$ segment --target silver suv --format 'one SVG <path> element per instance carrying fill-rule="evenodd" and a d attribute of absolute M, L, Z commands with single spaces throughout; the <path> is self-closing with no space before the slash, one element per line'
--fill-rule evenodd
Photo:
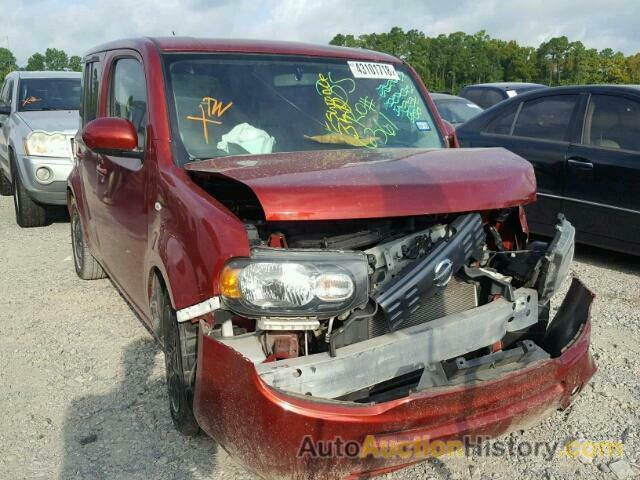
<path fill-rule="evenodd" d="M 80 72 L 34 72 L 16 71 L 7 75 L 0 91 L 0 195 L 13 195 L 17 222 L 22 227 L 42 226 L 47 223 L 47 205 L 65 205 L 67 177 L 73 166 L 73 139 L 79 123 L 80 85 Z"/>

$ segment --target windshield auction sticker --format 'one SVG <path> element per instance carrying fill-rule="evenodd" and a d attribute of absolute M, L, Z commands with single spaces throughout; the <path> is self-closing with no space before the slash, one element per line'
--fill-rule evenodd
<path fill-rule="evenodd" d="M 354 78 L 386 79 L 399 80 L 399 77 L 393 65 L 379 63 L 367 62 L 347 61 Z"/>

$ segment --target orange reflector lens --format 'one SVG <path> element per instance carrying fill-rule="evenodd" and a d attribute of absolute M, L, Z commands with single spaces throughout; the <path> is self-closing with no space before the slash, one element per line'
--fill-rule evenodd
<path fill-rule="evenodd" d="M 220 289 L 221 293 L 224 297 L 238 299 L 241 295 L 239 287 L 239 275 L 240 269 L 231 268 L 227 266 L 223 270 L 220 276 Z"/>

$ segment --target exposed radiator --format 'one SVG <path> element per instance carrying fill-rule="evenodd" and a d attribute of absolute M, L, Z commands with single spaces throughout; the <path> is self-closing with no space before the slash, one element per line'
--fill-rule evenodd
<path fill-rule="evenodd" d="M 478 303 L 477 286 L 474 284 L 468 283 L 452 278 L 447 287 L 441 290 L 433 296 L 421 302 L 420 307 L 401 323 L 396 329 L 401 329 L 427 322 L 447 315 L 464 311 L 477 307 Z M 383 315 L 376 315 L 369 319 L 369 338 L 371 338 L 389 333 L 388 324 Z"/>

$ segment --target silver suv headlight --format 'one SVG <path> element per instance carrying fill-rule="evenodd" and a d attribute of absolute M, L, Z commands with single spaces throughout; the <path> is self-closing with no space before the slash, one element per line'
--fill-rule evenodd
<path fill-rule="evenodd" d="M 235 258 L 227 263 L 220 276 L 219 285 L 223 303 L 235 313 L 252 318 L 259 318 L 273 316 L 287 316 L 328 318 L 365 304 L 368 300 L 368 265 L 365 253 L 349 252 L 305 251 L 290 249 L 254 248 L 250 258 Z"/>
<path fill-rule="evenodd" d="M 71 153 L 69 143 L 66 136 L 62 133 L 56 132 L 33 131 L 26 137 L 24 142 L 27 155 L 34 156 L 41 156 L 52 157 L 69 158 Z"/>

